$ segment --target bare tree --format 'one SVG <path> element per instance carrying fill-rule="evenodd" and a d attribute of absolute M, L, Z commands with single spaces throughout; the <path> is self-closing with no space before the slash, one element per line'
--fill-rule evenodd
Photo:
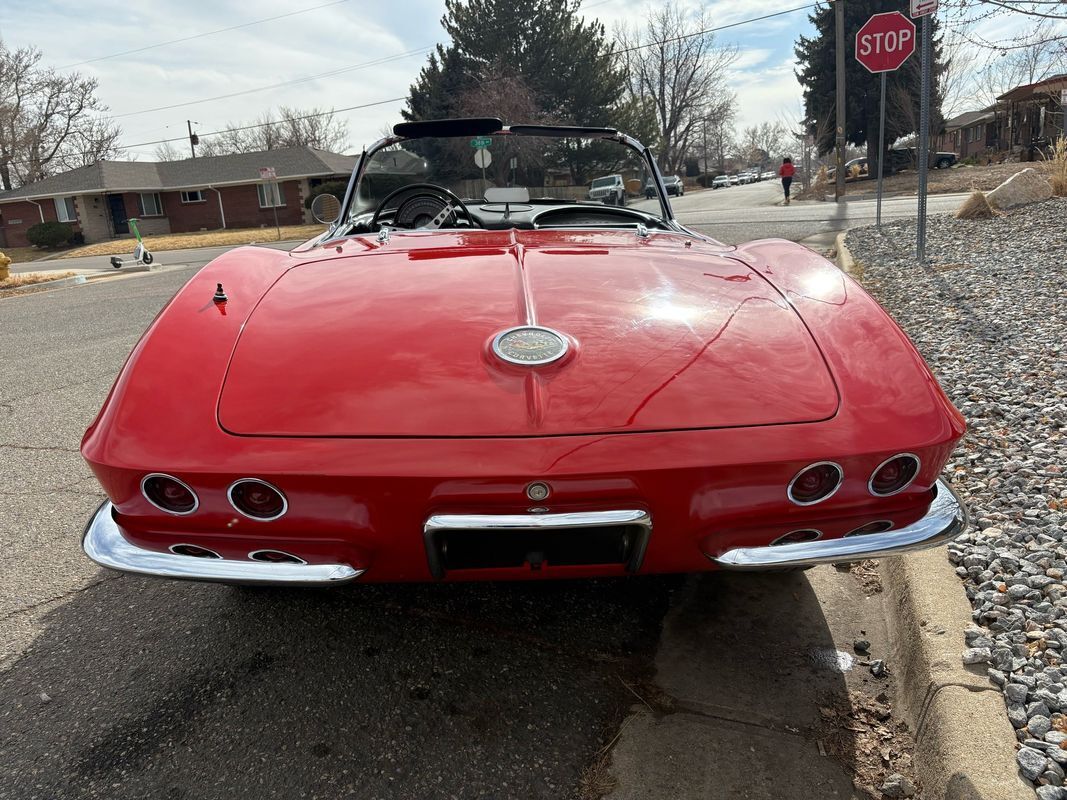
<path fill-rule="evenodd" d="M 762 166 L 773 157 L 781 154 L 786 147 L 788 135 L 785 125 L 780 122 L 764 122 L 759 125 L 750 126 L 745 128 L 742 134 L 738 154 L 751 164 L 758 164 Z"/>
<path fill-rule="evenodd" d="M 996 98 L 1017 86 L 1038 82 L 1062 70 L 1067 62 L 1067 52 L 1062 41 L 1058 41 L 1054 35 L 1054 23 L 1050 20 L 1043 20 L 1017 40 L 1017 45 L 1009 49 L 993 51 L 988 57 L 985 64 L 975 72 L 975 92 L 985 105 L 996 103 Z"/>
<path fill-rule="evenodd" d="M 655 106 L 661 131 L 660 165 L 667 173 L 679 170 L 701 130 L 704 118 L 719 107 L 728 93 L 726 75 L 739 54 L 735 46 L 717 47 L 713 34 L 698 33 L 713 26 L 705 10 L 698 17 L 687 14 L 684 4 L 674 1 L 651 9 L 644 24 L 618 30 L 624 62 L 629 73 L 631 93 L 637 97 L 650 98 Z"/>
<path fill-rule="evenodd" d="M 154 156 L 157 161 L 174 161 L 189 158 L 189 154 L 175 146 L 173 142 L 164 142 L 156 147 L 154 151 Z"/>
<path fill-rule="evenodd" d="M 0 184 L 6 190 L 22 184 L 38 180 L 51 174 L 105 158 L 118 156 L 122 149 L 117 145 L 120 129 L 103 116 L 107 109 L 96 97 L 97 81 L 77 73 L 62 73 L 40 64 L 41 54 L 36 48 L 27 47 L 12 51 L 0 41 Z"/>
<path fill-rule="evenodd" d="M 275 116 L 267 110 L 251 124 L 230 123 L 222 132 L 202 137 L 198 155 L 213 156 L 241 152 L 251 152 L 299 146 L 308 146 L 324 150 L 339 150 L 347 146 L 348 124 L 335 118 L 334 111 L 316 108 L 300 109 L 282 106 Z"/>

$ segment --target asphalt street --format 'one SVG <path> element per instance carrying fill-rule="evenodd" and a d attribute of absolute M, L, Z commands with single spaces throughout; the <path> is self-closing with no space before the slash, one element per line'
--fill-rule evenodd
<path fill-rule="evenodd" d="M 242 590 L 116 575 L 93 566 L 80 552 L 81 528 L 103 496 L 78 452 L 79 441 L 141 331 L 196 268 L 191 266 L 0 300 L 6 356 L 0 363 L 0 586 L 0 800 L 86 798 L 425 798 L 708 797 L 852 796 L 849 760 L 826 754 L 820 709 L 856 690 L 877 694 L 889 686 L 843 656 L 861 634 L 886 653 L 881 596 L 865 590 L 857 576 L 828 567 L 801 574 L 736 574 L 527 584 L 355 586 L 336 591 Z M 767 188 L 759 185 L 682 198 L 695 216 Z"/>
<path fill-rule="evenodd" d="M 674 214 L 683 224 L 727 244 L 738 244 L 757 238 L 782 238 L 795 242 L 820 233 L 875 223 L 876 201 L 864 199 L 853 199 L 842 202 L 794 201 L 788 206 L 782 205 L 783 195 L 780 181 L 764 181 L 756 183 L 714 190 L 704 190 L 670 198 Z M 884 198 L 882 213 L 884 220 L 915 216 L 917 205 L 916 197 Z M 966 195 L 930 195 L 928 199 L 928 214 L 954 211 Z M 635 208 L 654 207 L 654 202 L 641 200 L 631 204 Z"/>

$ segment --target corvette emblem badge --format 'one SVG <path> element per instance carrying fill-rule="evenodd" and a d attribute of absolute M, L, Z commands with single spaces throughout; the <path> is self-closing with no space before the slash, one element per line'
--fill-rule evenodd
<path fill-rule="evenodd" d="M 537 326 L 520 326 L 505 330 L 496 335 L 492 343 L 493 352 L 501 359 L 510 363 L 527 366 L 533 366 L 551 363 L 561 358 L 567 353 L 569 346 L 567 338 L 553 329 Z"/>

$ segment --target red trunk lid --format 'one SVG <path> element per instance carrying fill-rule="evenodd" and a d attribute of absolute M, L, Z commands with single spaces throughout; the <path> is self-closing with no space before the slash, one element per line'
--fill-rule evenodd
<path fill-rule="evenodd" d="M 684 237 L 657 235 L 643 241 L 632 234 L 532 234 L 441 239 L 443 247 L 416 235 L 398 235 L 377 251 L 302 264 L 287 272 L 261 300 L 238 339 L 220 399 L 219 417 L 224 430 L 243 435 L 423 437 L 533 436 L 629 432 L 797 423 L 826 419 L 836 412 L 839 397 L 823 358 L 797 313 L 772 286 L 745 266 L 701 245 L 684 248 Z M 531 368 L 506 364 L 493 355 L 489 344 L 500 330 L 531 323 L 553 328 L 571 338 L 571 352 L 557 364 Z"/>

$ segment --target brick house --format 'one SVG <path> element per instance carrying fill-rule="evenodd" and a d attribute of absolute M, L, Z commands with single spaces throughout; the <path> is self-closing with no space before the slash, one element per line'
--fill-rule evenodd
<path fill-rule="evenodd" d="M 982 110 L 964 113 L 945 121 L 943 130 L 938 136 L 936 146 L 937 151 L 951 151 L 957 153 L 961 159 L 983 154 L 996 149 L 997 139 L 996 116 L 994 106 Z"/>
<path fill-rule="evenodd" d="M 1035 83 L 1019 86 L 998 97 L 998 103 L 1006 107 L 1000 135 L 1004 149 L 1011 149 L 1017 152 L 1026 152 L 1033 143 L 1046 143 L 1050 140 L 1065 134 L 1065 117 L 1063 98 L 1067 90 L 1067 72 Z"/>
<path fill-rule="evenodd" d="M 306 147 L 291 148 L 164 162 L 102 161 L 0 193 L 0 246 L 27 247 L 26 229 L 43 221 L 67 221 L 88 243 L 129 235 L 128 218 L 136 217 L 141 234 L 179 233 L 204 230 L 274 226 L 274 210 L 280 225 L 308 224 L 314 220 L 303 205 L 312 188 L 327 180 L 348 180 L 357 158 Z M 260 180 L 259 169 L 273 166 L 278 187 Z"/>

